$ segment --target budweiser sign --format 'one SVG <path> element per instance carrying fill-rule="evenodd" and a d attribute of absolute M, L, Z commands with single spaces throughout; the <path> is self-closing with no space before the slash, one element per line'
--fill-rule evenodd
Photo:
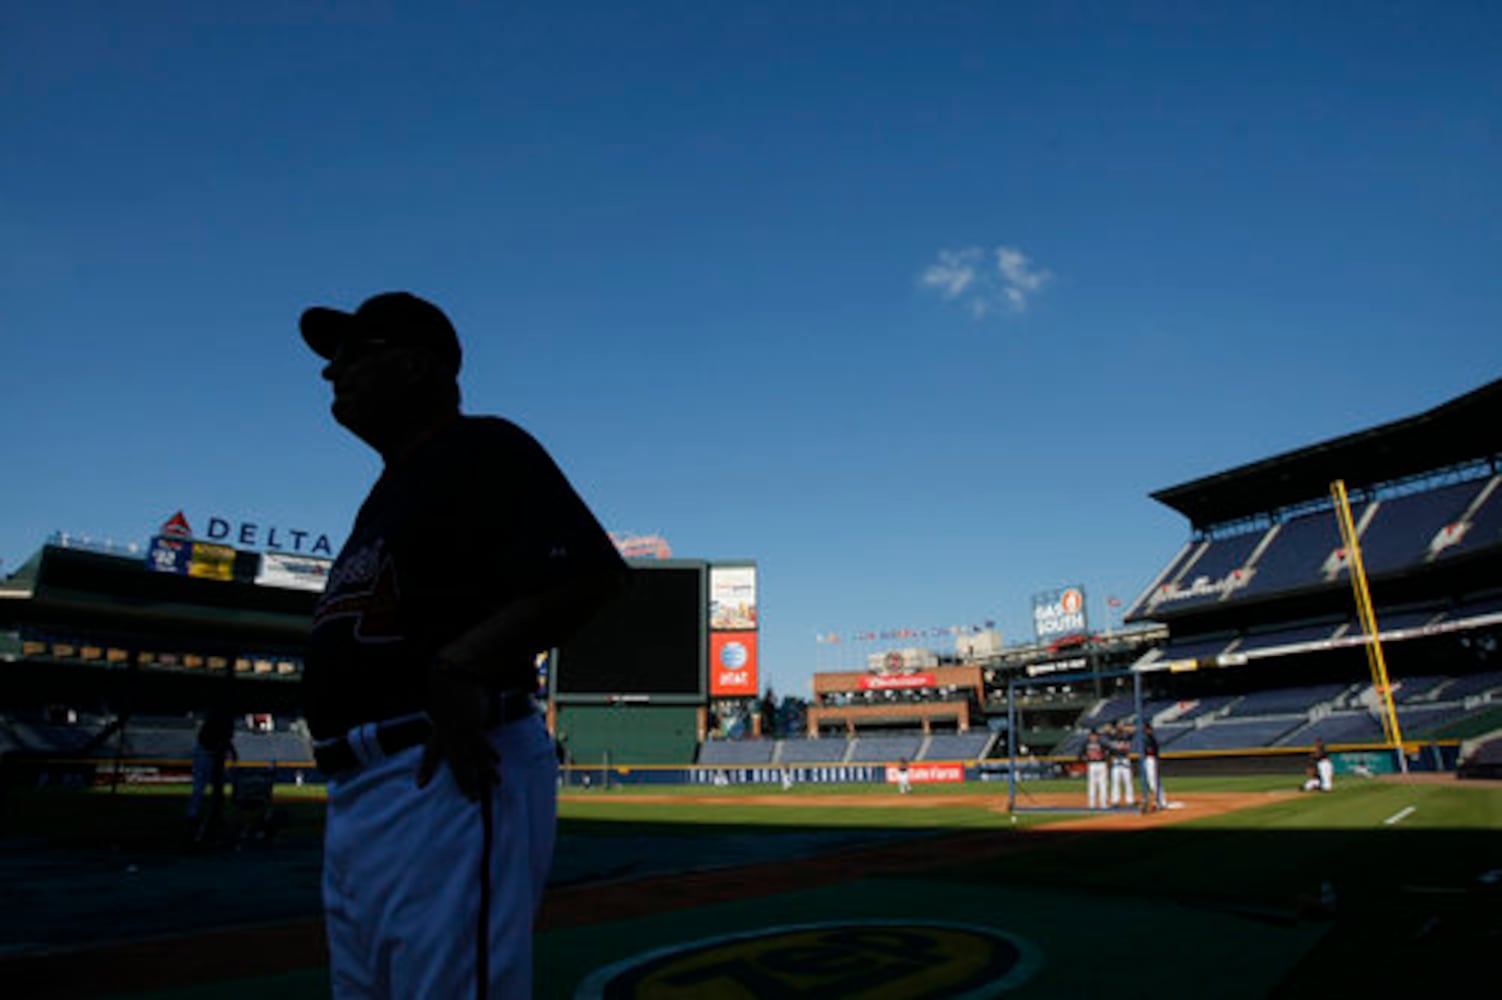
<path fill-rule="evenodd" d="M 876 690 L 911 689 L 936 686 L 936 676 L 931 673 L 916 673 L 907 675 L 891 676 L 872 675 L 861 677 L 860 682 L 860 690 Z"/>

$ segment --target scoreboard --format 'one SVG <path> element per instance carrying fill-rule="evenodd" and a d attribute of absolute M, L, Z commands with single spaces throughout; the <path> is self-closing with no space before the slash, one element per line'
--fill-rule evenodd
<path fill-rule="evenodd" d="M 552 664 L 552 696 L 558 702 L 646 701 L 670 703 L 702 702 L 706 695 L 708 563 L 688 560 L 633 561 L 630 586 L 557 652 Z"/>

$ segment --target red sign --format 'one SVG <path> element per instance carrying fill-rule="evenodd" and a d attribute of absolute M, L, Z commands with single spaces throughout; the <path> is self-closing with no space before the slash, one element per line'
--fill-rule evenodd
<path fill-rule="evenodd" d="M 757 653 L 757 633 L 753 631 L 712 632 L 710 636 L 710 694 L 715 697 L 754 696 L 759 692 Z"/>
<path fill-rule="evenodd" d="M 933 764 L 909 764 L 908 777 L 910 783 L 960 783 L 964 781 L 964 765 L 955 763 L 937 763 Z M 889 764 L 886 768 L 886 782 L 892 784 L 899 783 L 899 766 Z"/>
<path fill-rule="evenodd" d="M 910 689 L 937 686 L 936 676 L 931 673 L 915 673 L 917 674 L 894 676 L 879 676 L 873 675 L 860 677 L 860 690 L 870 690 Z"/>

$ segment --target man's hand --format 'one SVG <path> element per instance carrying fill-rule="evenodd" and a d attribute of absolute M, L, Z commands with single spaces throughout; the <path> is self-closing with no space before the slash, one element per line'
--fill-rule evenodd
<path fill-rule="evenodd" d="M 485 738 L 491 698 L 485 683 L 475 675 L 438 666 L 430 670 L 428 712 L 433 728 L 418 769 L 417 786 L 423 789 L 431 781 L 440 763 L 446 763 L 452 772 L 462 794 L 470 800 L 477 800 L 483 788 L 499 783 L 499 755 Z"/>

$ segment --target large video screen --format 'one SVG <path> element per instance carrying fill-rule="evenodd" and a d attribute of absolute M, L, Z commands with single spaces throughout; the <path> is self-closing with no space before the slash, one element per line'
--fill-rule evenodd
<path fill-rule="evenodd" d="M 702 564 L 634 564 L 631 586 L 560 650 L 554 665 L 554 693 L 558 696 L 580 695 L 605 696 L 700 695 L 704 694 L 705 620 L 707 604 L 706 567 Z"/>

